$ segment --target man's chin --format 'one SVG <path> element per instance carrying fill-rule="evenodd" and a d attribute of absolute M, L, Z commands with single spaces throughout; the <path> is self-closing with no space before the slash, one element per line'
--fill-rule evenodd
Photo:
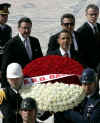
<path fill-rule="evenodd" d="M 97 22 L 95 20 L 91 20 L 91 23 L 94 24 Z"/>
<path fill-rule="evenodd" d="M 28 36 L 29 38 L 29 34 L 25 34 L 22 36 L 26 39 Z"/>

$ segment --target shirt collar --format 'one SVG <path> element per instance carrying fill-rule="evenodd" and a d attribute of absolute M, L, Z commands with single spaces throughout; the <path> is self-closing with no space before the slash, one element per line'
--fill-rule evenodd
<path fill-rule="evenodd" d="M 64 56 L 66 52 L 60 47 L 60 51 L 62 56 Z M 70 58 L 70 50 L 67 51 L 67 52 Z"/>
<path fill-rule="evenodd" d="M 27 37 L 27 39 L 24 38 L 20 32 L 19 33 L 19 37 L 20 37 L 22 42 L 24 43 L 25 40 L 29 40 L 29 37 Z"/>
<path fill-rule="evenodd" d="M 62 57 L 65 53 L 65 52 L 60 46 L 60 50 Z"/>
<path fill-rule="evenodd" d="M 92 25 L 96 25 L 97 27 L 97 24 L 91 24 L 89 21 L 88 23 L 93 30 L 94 28 L 94 26 Z"/>

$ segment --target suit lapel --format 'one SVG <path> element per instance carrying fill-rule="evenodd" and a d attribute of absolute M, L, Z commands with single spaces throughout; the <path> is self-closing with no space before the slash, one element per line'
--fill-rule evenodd
<path fill-rule="evenodd" d="M 93 34 L 93 30 L 87 22 L 86 25 L 89 33 L 90 31 L 91 35 L 95 35 Z"/>
<path fill-rule="evenodd" d="M 56 50 L 57 55 L 63 56 L 62 55 L 59 49 Z"/>
<path fill-rule="evenodd" d="M 19 48 L 20 51 L 23 55 L 24 56 L 28 59 L 29 59 L 26 49 L 24 45 L 19 36 L 17 36 L 17 41 Z"/>

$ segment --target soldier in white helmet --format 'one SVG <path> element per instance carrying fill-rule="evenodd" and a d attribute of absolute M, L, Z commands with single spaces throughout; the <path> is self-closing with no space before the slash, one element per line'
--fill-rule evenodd
<path fill-rule="evenodd" d="M 20 118 L 16 117 L 16 120 L 13 116 L 19 116 L 18 111 L 19 113 L 20 104 L 22 100 L 22 98 L 18 92 L 22 85 L 24 81 L 22 69 L 20 65 L 21 64 L 16 63 L 12 63 L 8 65 L 6 73 L 7 73 L 6 75 L 8 83 L 9 83 L 10 87 L 2 88 L 0 91 L 0 109 L 3 115 L 2 114 L 3 122 L 4 123 L 11 123 L 12 121 L 17 120 L 15 122 L 17 123 L 18 120 L 17 119 L 19 119 Z M 14 118 L 14 119 L 15 120 L 11 120 L 13 119 Z"/>

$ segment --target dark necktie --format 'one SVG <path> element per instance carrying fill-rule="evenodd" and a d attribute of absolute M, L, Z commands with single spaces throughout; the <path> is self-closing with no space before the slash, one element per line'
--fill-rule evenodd
<path fill-rule="evenodd" d="M 67 57 L 68 57 L 68 53 L 67 52 L 62 56 Z"/>
<path fill-rule="evenodd" d="M 75 50 L 74 44 L 72 39 L 71 48 L 72 51 Z"/>
<path fill-rule="evenodd" d="M 94 33 L 97 33 L 98 31 L 97 26 L 96 25 L 92 26 L 94 27 Z"/>

